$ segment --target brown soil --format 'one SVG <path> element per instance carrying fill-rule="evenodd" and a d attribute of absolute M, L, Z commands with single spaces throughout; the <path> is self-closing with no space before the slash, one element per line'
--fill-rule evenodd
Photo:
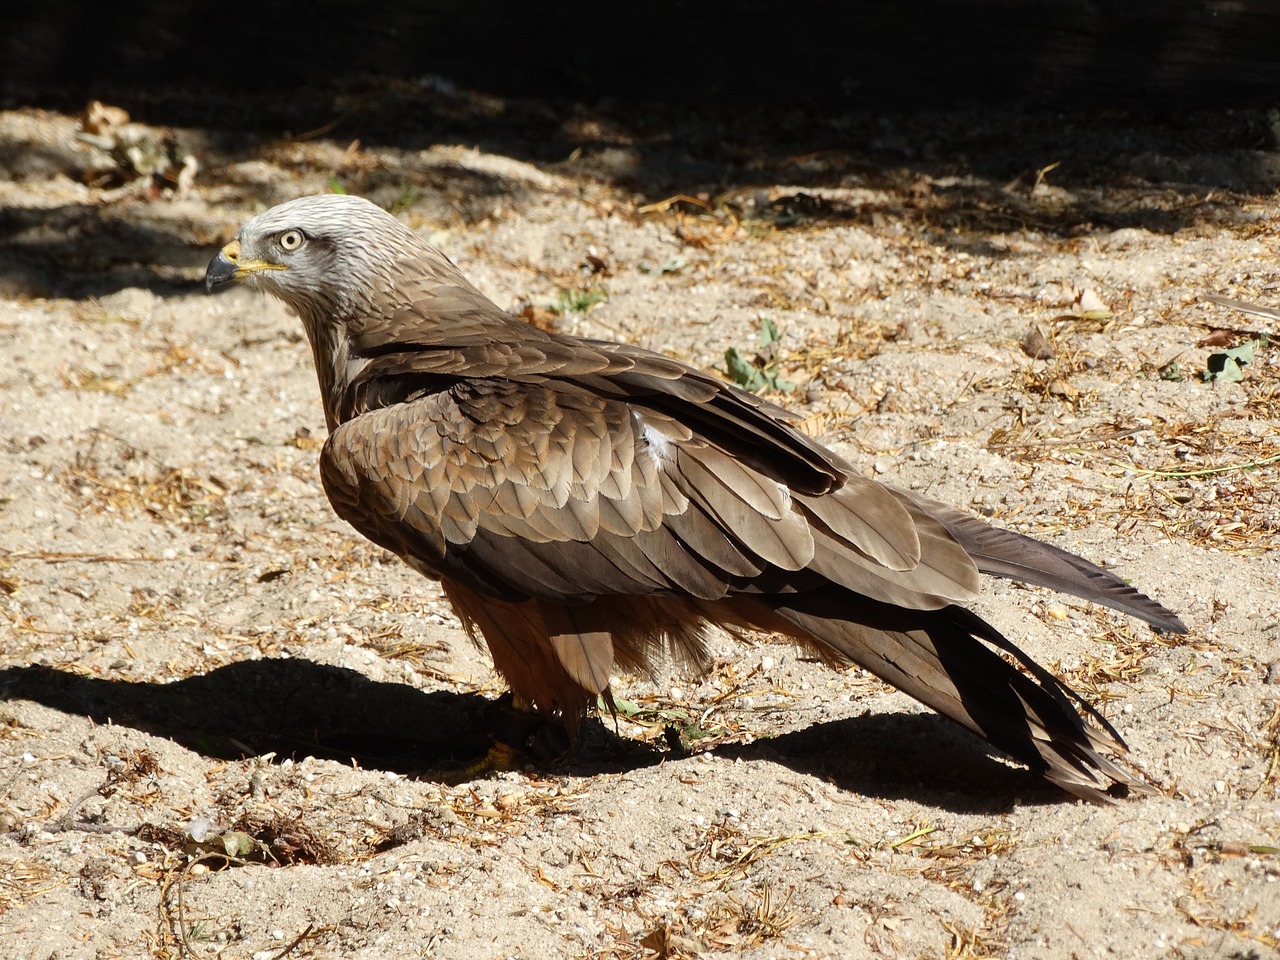
<path fill-rule="evenodd" d="M 914 119 L 745 117 L 733 122 L 513 104 L 427 84 L 402 96 L 440 122 L 397 140 L 121 127 L 121 116 L 98 113 L 90 146 L 81 118 L 27 109 L 0 114 L 0 418 L 0 953 L 12 958 L 206 957 L 1264 957 L 1280 947 L 1280 351 L 1260 344 L 1238 381 L 1204 379 L 1212 355 L 1249 342 L 1268 324 L 1202 301 L 1208 291 L 1273 303 L 1280 160 L 1251 146 L 1262 117 L 1200 117 L 1161 127 L 1111 119 L 956 113 Z M 798 386 L 781 399 L 869 474 L 912 487 L 1110 565 L 1185 617 L 1191 635 L 1165 638 L 1108 611 L 1020 586 L 992 583 L 980 610 L 1019 644 L 1102 707 L 1159 793 L 1100 809 L 1069 800 L 861 671 L 833 672 L 765 639 L 749 647 L 721 638 L 709 677 L 616 678 L 623 715 L 594 725 L 575 758 L 458 783 L 440 773 L 483 750 L 501 686 L 430 585 L 333 517 L 315 475 L 322 424 L 309 353 L 291 316 L 247 290 L 208 299 L 198 284 L 205 260 L 258 208 L 336 184 L 387 205 L 445 249 L 499 304 L 574 333 L 633 341 L 723 370 L 726 347 L 752 358 L 763 319 L 782 331 L 772 372 Z M 451 115 L 485 147 L 439 133 Z"/>

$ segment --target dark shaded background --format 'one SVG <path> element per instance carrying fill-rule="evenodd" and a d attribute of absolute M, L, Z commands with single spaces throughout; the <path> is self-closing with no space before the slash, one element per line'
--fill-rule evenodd
<path fill-rule="evenodd" d="M 196 1 L 136 4 L 5 3 L 0 19 L 0 82 L 34 92 L 34 105 L 73 106 L 107 84 L 144 93 L 166 112 L 150 121 L 196 124 L 183 110 L 185 87 L 195 85 L 215 99 L 257 94 L 290 95 L 357 75 L 406 78 L 432 74 L 499 95 L 551 98 L 854 108 L 947 107 L 971 101 L 1180 110 L 1198 106 L 1268 102 L 1280 91 L 1280 5 L 1270 0 L 916 0 L 908 2 L 685 2 L 614 4 L 480 0 L 257 3 Z"/>
<path fill-rule="evenodd" d="M 367 150 L 464 146 L 602 180 L 627 190 L 637 206 L 684 194 L 717 200 L 785 184 L 797 187 L 771 215 L 781 224 L 898 219 L 934 239 L 982 253 L 990 235 L 1024 227 L 1066 237 L 1127 226 L 1169 233 L 1202 223 L 1248 219 L 1246 197 L 1280 188 L 1280 3 L 1275 0 L 914 0 L 910 2 L 680 3 L 616 5 L 459 0 L 259 3 L 176 1 L 145 4 L 0 3 L 0 108 L 80 112 L 91 99 L 126 108 L 134 121 L 177 130 L 178 152 L 199 158 L 201 187 L 215 185 L 232 164 L 269 155 L 272 144 L 326 139 Z M 155 267 L 195 270 L 217 238 L 206 224 L 158 220 L 137 204 L 73 204 L 56 209 L 0 205 L 0 289 L 24 295 L 95 296 L 129 284 L 171 293 L 187 281 Z M 469 171 L 414 171 L 410 180 L 426 196 L 467 193 L 449 212 L 464 223 L 490 209 L 483 197 L 512 188 Z M 804 194 L 804 189 L 852 184 L 887 192 L 885 204 L 845 209 Z M 42 168 L 30 156 L 41 147 L 0 140 L 0 172 Z M 376 171 L 344 179 L 345 188 L 379 198 L 401 188 Z M 1072 196 L 1055 206 L 1028 198 L 1045 169 Z M 284 197 L 250 186 L 239 200 L 270 204 Z M 66 176 L 88 182 L 89 172 L 69 166 Z"/>

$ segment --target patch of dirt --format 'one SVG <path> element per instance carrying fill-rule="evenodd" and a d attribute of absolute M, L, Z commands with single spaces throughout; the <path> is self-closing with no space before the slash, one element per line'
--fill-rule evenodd
<path fill-rule="evenodd" d="M 1209 292 L 1276 305 L 1277 159 L 1226 133 L 1263 122 L 1190 117 L 1185 128 L 1017 114 L 834 118 L 801 126 L 751 115 L 736 125 L 650 112 L 560 110 L 423 86 L 418 115 L 456 120 L 367 145 L 339 130 L 298 137 L 133 126 L 110 111 L 83 118 L 28 109 L 0 114 L 0 613 L 0 937 L 12 957 L 876 957 L 1266 957 L 1280 948 L 1280 347 L 1260 343 L 1238 379 L 1204 380 L 1211 356 L 1256 339 L 1264 323 L 1201 300 Z M 730 346 L 751 363 L 766 319 L 781 333 L 760 362 L 796 389 L 780 399 L 870 475 L 908 486 L 1105 563 L 1183 615 L 1192 633 L 1168 638 L 1102 609 L 1017 585 L 991 583 L 979 606 L 1013 640 L 1101 706 L 1160 793 L 1099 810 L 1065 798 L 862 671 L 834 672 L 777 645 L 719 640 L 708 677 L 616 678 L 621 716 L 595 725 L 575 760 L 459 782 L 443 773 L 481 752 L 501 686 L 436 589 L 333 518 L 315 471 L 323 425 L 309 353 L 296 320 L 247 290 L 206 298 L 198 282 L 216 247 L 263 205 L 337 186 L 372 197 L 439 244 L 501 306 L 576 334 L 630 340 L 723 371 Z M 510 116 L 515 133 L 474 150 L 449 131 Z M 560 138 L 527 145 L 534 119 Z"/>

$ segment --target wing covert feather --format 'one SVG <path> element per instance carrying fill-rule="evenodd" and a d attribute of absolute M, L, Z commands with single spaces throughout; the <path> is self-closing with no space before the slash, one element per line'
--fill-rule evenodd
<path fill-rule="evenodd" d="M 335 429 L 323 455 L 327 487 L 338 513 L 372 539 L 401 554 L 412 554 L 442 575 L 458 576 L 504 596 L 526 595 L 577 603 L 603 593 L 671 593 L 709 599 L 761 589 L 752 584 L 771 570 L 769 583 L 800 590 L 806 569 L 881 601 L 924 610 L 971 598 L 976 589 L 976 568 L 943 526 L 906 506 L 881 486 L 858 478 L 824 498 L 796 494 L 694 434 L 688 426 L 658 412 L 642 411 L 561 384 L 474 383 L 367 413 Z M 925 564 L 920 561 L 922 536 L 930 542 Z"/>

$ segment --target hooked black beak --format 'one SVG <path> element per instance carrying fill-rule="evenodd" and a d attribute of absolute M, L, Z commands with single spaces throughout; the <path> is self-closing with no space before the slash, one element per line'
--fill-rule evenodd
<path fill-rule="evenodd" d="M 207 291 L 211 293 L 220 287 L 232 281 L 241 280 L 264 271 L 282 271 L 287 269 L 286 265 L 265 260 L 252 258 L 247 259 L 242 256 L 239 240 L 232 240 L 211 261 L 206 272 L 205 283 Z"/>
<path fill-rule="evenodd" d="M 235 261 L 238 257 L 238 245 L 234 241 L 221 250 L 210 262 L 207 269 L 205 279 L 206 290 L 211 294 L 217 288 L 235 279 L 239 267 Z"/>

